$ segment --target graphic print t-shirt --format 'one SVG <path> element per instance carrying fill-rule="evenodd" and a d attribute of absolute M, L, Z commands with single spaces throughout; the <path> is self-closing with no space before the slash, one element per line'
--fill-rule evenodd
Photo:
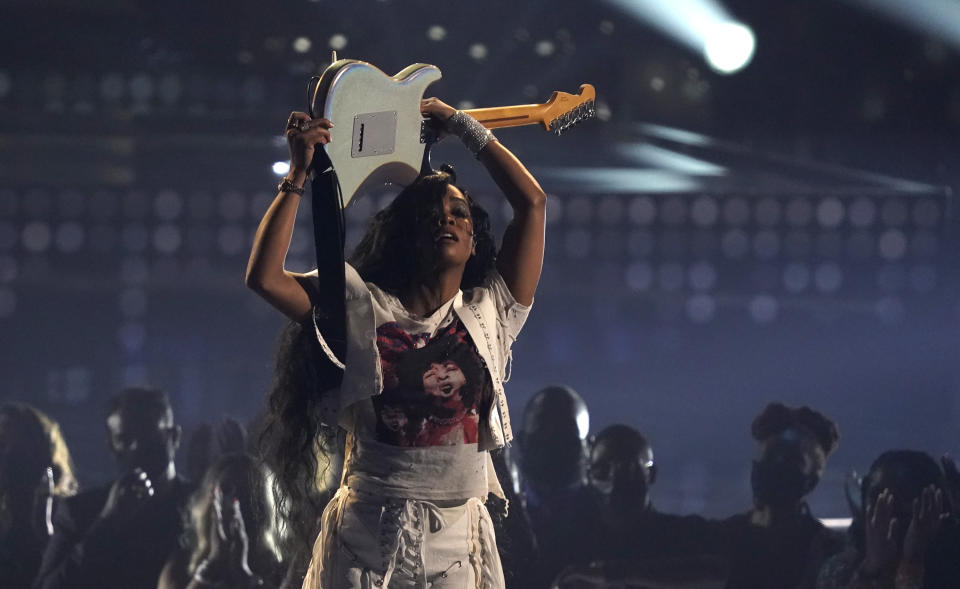
<path fill-rule="evenodd" d="M 395 298 L 381 291 L 375 294 L 378 303 L 386 303 L 381 309 L 393 315 L 378 317 L 377 342 L 383 377 L 383 392 L 372 399 L 375 421 L 373 432 L 376 441 L 397 446 L 418 447 L 478 443 L 479 420 L 492 398 L 492 385 L 486 367 L 465 327 L 452 311 L 452 299 L 428 318 L 418 318 L 409 314 Z M 381 323 L 380 318 L 393 319 Z"/>

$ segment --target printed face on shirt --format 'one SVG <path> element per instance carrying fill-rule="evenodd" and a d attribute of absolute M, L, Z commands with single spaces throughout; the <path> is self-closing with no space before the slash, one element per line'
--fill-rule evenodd
<path fill-rule="evenodd" d="M 459 397 L 460 390 L 466 383 L 466 377 L 461 369 L 455 362 L 449 360 L 442 363 L 431 363 L 427 371 L 423 376 L 423 383 L 424 391 L 431 395 L 444 398 Z"/>
<path fill-rule="evenodd" d="M 383 405 L 380 410 L 380 419 L 389 431 L 400 432 L 408 424 L 408 420 L 407 416 L 402 408 L 397 407 L 390 405 Z"/>
<path fill-rule="evenodd" d="M 432 446 L 478 442 L 479 400 L 491 397 L 491 384 L 482 362 L 462 323 L 457 318 L 418 347 L 419 337 L 403 331 L 396 323 L 386 323 L 377 328 L 377 342 L 384 379 L 384 391 L 372 399 L 377 420 L 376 433 L 379 442 L 402 446 Z"/>

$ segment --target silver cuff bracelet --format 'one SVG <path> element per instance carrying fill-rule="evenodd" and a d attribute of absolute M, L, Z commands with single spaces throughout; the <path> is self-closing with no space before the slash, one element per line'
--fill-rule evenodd
<path fill-rule="evenodd" d="M 447 120 L 445 127 L 447 132 L 460 138 L 469 151 L 475 155 L 473 156 L 478 156 L 480 151 L 491 141 L 496 139 L 492 132 L 471 116 L 459 110 Z"/>

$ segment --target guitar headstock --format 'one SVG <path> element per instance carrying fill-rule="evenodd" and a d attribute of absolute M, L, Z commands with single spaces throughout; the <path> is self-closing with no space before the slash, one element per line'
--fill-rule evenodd
<path fill-rule="evenodd" d="M 545 109 L 543 119 L 546 129 L 559 135 L 580 122 L 595 117 L 596 113 L 595 102 L 595 88 L 589 84 L 582 84 L 579 95 L 556 91 L 544 105 Z"/>

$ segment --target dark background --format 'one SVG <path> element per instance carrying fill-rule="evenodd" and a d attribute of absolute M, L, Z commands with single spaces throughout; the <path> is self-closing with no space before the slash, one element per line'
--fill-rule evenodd
<path fill-rule="evenodd" d="M 712 71 L 699 54 L 603 2 L 233 2 L 3 1 L 0 9 L 0 399 L 32 402 L 61 422 L 86 486 L 110 477 L 102 420 L 103 401 L 125 384 L 151 384 L 169 390 L 184 428 L 228 414 L 246 420 L 257 414 L 270 381 L 275 338 L 283 319 L 241 285 L 250 239 L 278 181 L 270 166 L 287 156 L 281 133 L 290 110 L 305 108 L 305 81 L 328 65 L 330 45 L 346 40 L 339 56 L 369 61 L 390 74 L 414 62 L 434 63 L 445 77 L 428 91 L 457 106 L 489 106 L 544 101 L 554 89 L 573 92 L 585 81 L 597 86 L 599 117 L 558 138 L 533 128 L 503 129 L 497 135 L 535 171 L 550 196 L 547 258 L 534 312 L 514 349 L 516 365 L 507 391 L 517 424 L 526 398 L 547 383 L 567 383 L 590 405 L 592 432 L 619 421 L 648 433 L 662 471 L 654 499 L 662 509 L 723 515 L 749 506 L 750 422 L 768 401 L 812 405 L 837 421 L 844 438 L 811 502 L 815 515 L 845 517 L 842 479 L 887 448 L 910 447 L 935 453 L 958 451 L 960 412 L 960 299 L 957 292 L 957 222 L 950 195 L 959 178 L 960 56 L 950 41 L 885 18 L 852 3 L 728 0 L 727 9 L 756 32 L 757 52 L 745 70 L 726 77 Z M 451 161 L 503 230 L 503 205 L 491 182 L 458 144 L 437 147 L 433 162 Z M 304 208 L 287 267 L 311 268 L 308 206 Z M 347 212 L 351 241 L 388 192 L 359 199 Z M 312 42 L 304 54 L 293 48 L 299 36 Z M 434 25 L 445 27 L 443 40 L 427 37 Z"/>

